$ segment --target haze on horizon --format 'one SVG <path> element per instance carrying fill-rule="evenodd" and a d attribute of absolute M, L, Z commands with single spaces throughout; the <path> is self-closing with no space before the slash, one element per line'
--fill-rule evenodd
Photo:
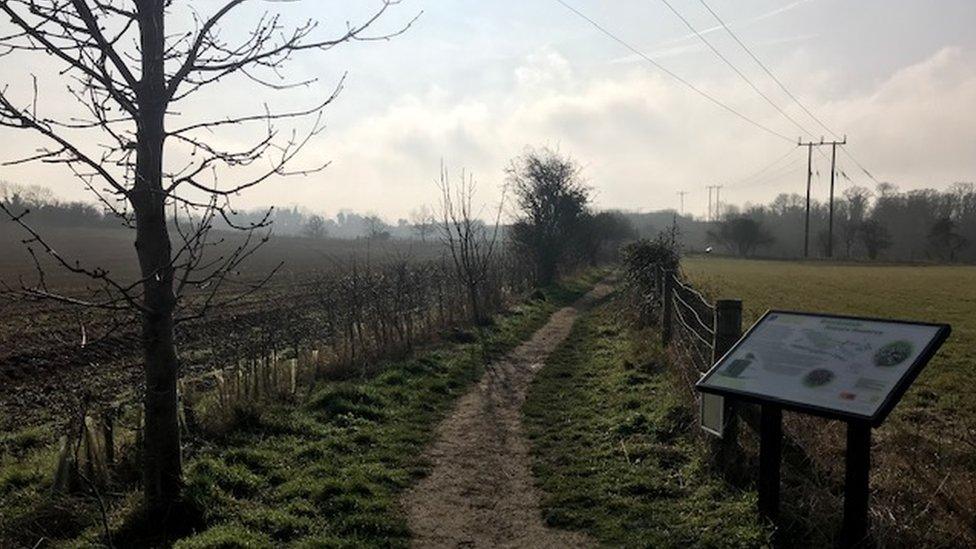
<path fill-rule="evenodd" d="M 424 12 L 408 32 L 387 42 L 358 43 L 309 56 L 291 65 L 290 80 L 318 79 L 299 93 L 255 95 L 253 86 L 209 92 L 193 104 L 203 110 L 213 101 L 255 109 L 267 100 L 279 108 L 305 108 L 331 93 L 342 73 L 349 70 L 344 91 L 327 112 L 328 129 L 302 156 L 308 166 L 331 160 L 330 168 L 305 178 L 277 180 L 248 191 L 236 200 L 236 207 L 297 206 L 332 214 L 341 209 L 374 212 L 388 219 L 405 218 L 414 207 L 435 201 L 439 164 L 475 173 L 483 201 L 496 201 L 507 163 L 527 145 L 556 147 L 580 161 L 600 207 L 639 210 L 678 208 L 678 191 L 687 191 L 686 212 L 703 215 L 707 200 L 706 185 L 722 184 L 723 203 L 766 202 L 782 192 L 803 192 L 805 155 L 791 142 L 766 133 L 708 102 L 603 34 L 555 1 L 404 0 L 381 24 L 392 30 Z M 712 0 L 707 2 L 807 107 L 838 134 L 849 136 L 851 153 L 877 178 L 906 190 L 976 180 L 976 6 L 971 0 L 873 0 L 853 3 L 836 0 Z M 571 5 L 680 76 L 754 120 L 794 140 L 801 133 L 716 57 L 660 0 L 619 1 L 566 0 Z M 772 99 L 811 132 L 803 138 L 830 137 L 777 87 L 719 26 L 698 0 L 669 0 L 686 18 Z M 59 166 L 3 166 L 0 179 L 47 186 L 61 198 L 86 200 L 86 191 Z M 301 14 L 321 20 L 324 32 L 343 28 L 375 7 L 371 1 L 354 6 L 332 0 L 314 3 L 314 13 Z M 23 66 L 20 75 L 6 69 L 2 80 L 21 86 L 37 73 L 41 87 L 41 109 L 60 109 L 58 74 L 45 66 Z M 875 183 L 842 154 L 839 190 L 855 184 L 873 187 Z M 39 142 L 5 129 L 8 156 L 30 152 Z M 814 196 L 824 200 L 829 169 L 824 157 L 816 156 Z M 258 2 L 237 16 L 243 33 L 256 13 L 276 6 Z M 781 163 L 757 179 L 748 177 L 778 159 Z M 193 2 L 200 13 L 208 13 L 214 1 Z"/>

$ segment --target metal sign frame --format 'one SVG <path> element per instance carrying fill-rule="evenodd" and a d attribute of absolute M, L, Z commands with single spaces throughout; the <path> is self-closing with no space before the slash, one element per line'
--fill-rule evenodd
<path fill-rule="evenodd" d="M 701 392 L 714 394 L 747 402 L 776 405 L 784 409 L 843 421 L 865 421 L 876 427 L 882 424 L 926 365 L 949 336 L 952 328 L 947 324 L 906 321 L 880 318 L 782 310 L 768 310 L 749 329 L 709 370 L 694 387 Z M 795 315 L 838 319 L 924 326 L 937 328 L 937 332 L 885 397 L 873 415 L 867 415 L 833 409 L 823 406 L 793 401 L 744 390 L 710 386 L 704 384 L 719 368 L 749 337 L 769 316 L 774 314 Z"/>

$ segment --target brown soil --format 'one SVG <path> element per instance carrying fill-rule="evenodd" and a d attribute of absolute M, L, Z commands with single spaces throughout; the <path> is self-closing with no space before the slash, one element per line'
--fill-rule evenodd
<path fill-rule="evenodd" d="M 477 387 L 461 398 L 455 410 L 437 429 L 437 442 L 426 453 L 433 466 L 431 473 L 406 494 L 403 504 L 414 536 L 414 544 L 419 547 L 591 547 L 597 543 L 582 534 L 549 528 L 543 522 L 539 505 L 539 496 L 532 477 L 527 442 L 523 432 L 520 409 L 533 376 L 542 368 L 547 357 L 569 334 L 578 312 L 609 293 L 611 287 L 602 283 L 572 306 L 559 310 L 534 336 L 503 359 L 491 365 Z"/>

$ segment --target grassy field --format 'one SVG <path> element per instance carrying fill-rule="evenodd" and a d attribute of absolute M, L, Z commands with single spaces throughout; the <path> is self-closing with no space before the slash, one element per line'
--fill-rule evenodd
<path fill-rule="evenodd" d="M 692 282 L 715 298 L 737 298 L 743 301 L 745 327 L 749 326 L 767 309 L 775 308 L 950 323 L 953 330 L 951 337 L 925 370 L 896 413 L 917 405 L 919 397 L 945 414 L 946 418 L 976 428 L 976 381 L 972 369 L 976 359 L 976 267 L 930 266 L 874 266 L 703 258 L 684 260 L 682 267 Z"/>
<path fill-rule="evenodd" d="M 419 352 L 409 358 L 375 365 L 376 376 L 348 381 L 319 383 L 308 399 L 255 409 L 242 409 L 235 422 L 217 431 L 196 433 L 189 442 L 193 449 L 187 465 L 186 494 L 190 504 L 184 536 L 175 547 L 344 547 L 408 545 L 410 535 L 397 504 L 399 493 L 426 470 L 420 454 L 431 438 L 434 427 L 457 399 L 481 375 L 484 365 L 516 346 L 543 325 L 553 311 L 579 297 L 593 284 L 593 276 L 545 290 L 546 300 L 532 299 L 497 317 L 492 326 L 475 331 L 471 343 L 445 343 Z M 53 451 L 34 449 L 35 442 L 24 432 L 15 440 L 0 439 L 0 506 L 0 546 L 32 546 L 41 537 L 71 546 L 91 546 L 103 543 L 96 504 L 80 497 L 49 495 L 50 478 L 54 468 Z M 105 496 L 116 547 L 140 546 L 141 521 L 132 511 L 140 498 L 134 484 L 117 487 Z"/>
<path fill-rule="evenodd" d="M 951 323 L 952 336 L 914 384 L 883 427 L 876 430 L 874 439 L 872 481 L 874 488 L 872 514 L 877 538 L 941 546 L 972 543 L 976 536 L 976 401 L 976 378 L 973 374 L 976 352 L 976 266 L 883 266 L 775 261 L 757 261 L 699 257 L 684 260 L 682 266 L 686 276 L 712 298 L 737 298 L 743 301 L 746 328 L 767 309 L 775 308 Z M 843 429 L 820 420 L 806 421 L 793 417 L 793 431 L 814 450 L 822 467 L 833 474 L 830 489 L 839 494 L 837 480 L 843 465 Z M 834 517 L 838 498 L 824 497 L 815 502 L 797 503 L 796 514 L 818 516 L 819 510 Z"/>
<path fill-rule="evenodd" d="M 634 331 L 616 303 L 609 303 L 581 316 L 568 339 L 553 353 L 534 381 L 523 409 L 534 462 L 534 473 L 544 493 L 542 503 L 545 519 L 550 526 L 585 531 L 609 547 L 756 547 L 766 544 L 770 531 L 754 514 L 755 495 L 730 488 L 709 471 L 693 411 L 675 385 L 664 357 L 653 333 Z"/>

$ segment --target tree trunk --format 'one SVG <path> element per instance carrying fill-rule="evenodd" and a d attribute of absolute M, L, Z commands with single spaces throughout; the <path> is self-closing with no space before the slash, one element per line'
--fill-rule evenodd
<path fill-rule="evenodd" d="M 471 309 L 473 321 L 477 325 L 481 325 L 485 320 L 480 305 L 479 298 L 478 285 L 476 284 L 469 283 L 468 286 L 469 299 L 471 304 L 472 310 Z"/>
<path fill-rule="evenodd" d="M 143 0 L 137 4 L 141 37 L 142 77 L 137 93 L 139 108 L 135 181 L 130 197 L 135 212 L 137 237 L 135 244 L 143 281 L 145 311 L 142 316 L 142 342 L 144 354 L 145 382 L 144 408 L 145 414 L 145 433 L 143 451 L 143 475 L 145 504 L 152 515 L 164 520 L 179 498 L 182 481 L 182 471 L 177 394 L 178 362 L 174 338 L 174 314 L 176 305 L 172 251 L 166 216 L 166 198 L 162 178 L 165 131 L 164 120 L 167 102 L 164 63 L 164 0 Z"/>

